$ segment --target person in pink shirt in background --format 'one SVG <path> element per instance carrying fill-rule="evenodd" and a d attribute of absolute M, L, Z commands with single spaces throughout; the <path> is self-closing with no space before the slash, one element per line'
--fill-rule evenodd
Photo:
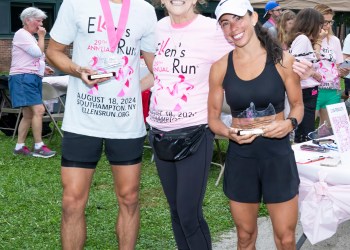
<path fill-rule="evenodd" d="M 319 87 L 319 91 L 317 99 L 316 110 L 316 117 L 320 116 L 319 125 L 322 125 L 326 121 L 330 127 L 330 123 L 326 107 L 328 105 L 339 103 L 341 102 L 341 92 L 340 77 L 348 74 L 350 69 L 343 68 L 339 68 L 339 65 L 344 61 L 340 41 L 333 33 L 332 26 L 334 22 L 333 18 L 335 13 L 329 6 L 322 4 L 318 4 L 313 8 L 322 14 L 324 18 L 324 23 L 322 28 L 324 31 L 323 36 L 318 39 L 315 45 L 318 48 L 315 48 L 318 53 L 320 61 L 318 62 L 319 66 L 318 73 L 322 76 Z"/>
<path fill-rule="evenodd" d="M 57 153 L 49 149 L 42 141 L 42 119 L 45 109 L 42 103 L 42 78 L 45 74 L 52 74 L 53 70 L 45 65 L 44 42 L 46 31 L 43 25 L 43 21 L 48 16 L 41 10 L 34 7 L 30 7 L 23 10 L 20 16 L 20 18 L 24 26 L 14 34 L 12 52 L 12 59 L 10 71 L 9 84 L 12 105 L 14 108 L 23 107 L 23 117 L 19 125 L 18 132 L 18 138 L 16 146 L 14 150 L 14 155 L 21 155 L 48 158 L 53 156 Z M 35 143 L 33 152 L 25 145 L 25 141 L 31 125 Z M 37 41 L 33 34 L 38 34 L 38 41 Z"/>

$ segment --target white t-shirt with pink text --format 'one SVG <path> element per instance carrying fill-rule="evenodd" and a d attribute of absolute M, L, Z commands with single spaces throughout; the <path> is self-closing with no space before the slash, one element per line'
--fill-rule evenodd
<path fill-rule="evenodd" d="M 316 71 L 318 69 L 318 65 L 317 58 L 314 52 L 311 42 L 307 36 L 303 35 L 298 35 L 294 40 L 291 45 L 289 52 L 297 59 L 304 59 L 308 61 L 313 63 L 313 67 Z M 304 80 L 301 80 L 301 88 L 303 89 L 308 88 L 312 88 L 319 85 L 320 83 L 312 77 L 310 77 Z"/>
<path fill-rule="evenodd" d="M 12 46 L 12 58 L 10 71 L 10 75 L 30 73 L 28 74 L 34 74 L 38 75 L 42 77 L 44 75 L 45 67 L 45 56 L 39 47 L 37 41 L 33 35 L 23 28 L 22 28 L 16 32 L 13 39 Z"/>
<path fill-rule="evenodd" d="M 318 73 L 320 73 L 322 77 L 321 83 L 319 87 L 323 89 L 336 89 L 341 90 L 340 81 L 340 77 L 338 72 L 337 65 L 343 62 L 343 56 L 341 48 L 340 40 L 335 36 L 330 36 L 329 42 L 327 38 L 322 39 L 322 44 L 320 52 L 320 57 Z"/>
<path fill-rule="evenodd" d="M 153 66 L 153 70 L 155 79 L 150 105 L 150 111 L 147 120 L 150 126 L 164 131 L 168 131 L 191 126 L 208 123 L 207 107 L 207 103 L 209 88 L 209 73 L 212 64 L 233 49 L 235 48 L 227 42 L 220 27 L 214 19 L 198 15 L 193 21 L 181 26 L 172 26 L 169 17 L 165 17 L 158 22 L 156 31 L 157 49 Z"/>
<path fill-rule="evenodd" d="M 62 127 L 64 131 L 101 138 L 120 139 L 139 138 L 146 135 L 146 131 L 143 116 L 140 83 L 140 50 L 154 54 L 156 48 L 154 31 L 157 21 L 154 7 L 144 0 L 131 0 L 125 31 L 115 51 L 111 53 L 105 18 L 100 1 L 73 0 L 64 0 L 60 8 L 58 16 L 50 33 L 51 38 L 62 44 L 68 45 L 73 43 L 73 49 L 72 60 L 78 65 L 92 68 L 100 73 L 115 72 L 115 76 L 97 86 L 87 86 L 80 78 L 70 77 L 68 85 L 65 114 Z M 118 26 L 122 5 L 108 1 L 111 11 L 115 29 Z"/>

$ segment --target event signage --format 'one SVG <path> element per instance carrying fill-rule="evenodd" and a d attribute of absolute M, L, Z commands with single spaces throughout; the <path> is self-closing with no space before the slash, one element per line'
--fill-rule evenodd
<path fill-rule="evenodd" d="M 335 139 L 343 166 L 349 165 L 344 163 L 350 163 L 350 122 L 349 117 L 347 113 L 346 107 L 344 102 L 330 105 L 326 106 L 330 121 Z"/>

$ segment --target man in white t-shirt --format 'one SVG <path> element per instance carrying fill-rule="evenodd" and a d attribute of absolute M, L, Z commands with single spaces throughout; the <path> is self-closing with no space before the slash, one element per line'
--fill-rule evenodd
<path fill-rule="evenodd" d="M 60 70 L 70 75 L 67 93 L 65 116 L 63 123 L 64 136 L 62 146 L 61 176 L 63 188 L 61 237 L 63 249 L 83 249 L 86 237 L 86 228 L 84 212 L 88 198 L 91 182 L 97 164 L 101 156 L 103 148 L 110 163 L 113 175 L 115 191 L 119 205 L 119 214 L 116 228 L 118 240 L 119 249 L 135 249 L 139 225 L 139 185 L 142 156 L 143 144 L 146 133 L 143 117 L 139 76 L 140 75 L 140 50 L 151 73 L 155 49 L 154 30 L 157 20 L 154 8 L 148 2 L 141 0 L 109 0 L 91 1 L 87 4 L 85 0 L 65 0 L 61 5 L 57 19 L 50 33 L 51 38 L 47 51 L 47 56 L 50 62 Z M 91 75 L 111 74 L 111 76 L 89 81 Z M 67 47 L 73 43 L 72 60 L 65 53 Z"/>

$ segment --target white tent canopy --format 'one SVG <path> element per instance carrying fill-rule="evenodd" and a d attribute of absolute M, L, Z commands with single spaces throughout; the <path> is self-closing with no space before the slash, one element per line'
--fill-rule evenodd
<path fill-rule="evenodd" d="M 317 0 L 281 0 L 279 1 L 277 0 L 281 7 L 287 9 L 296 9 L 296 10 L 310 7 L 314 7 L 315 5 L 320 4 L 320 3 L 325 4 L 332 8 L 334 11 L 349 12 L 350 12 L 350 0 L 321 0 L 323 1 Z M 267 0 L 250 0 L 250 1 L 254 8 L 258 8 L 263 9 L 265 8 L 265 4 L 269 1 Z"/>

